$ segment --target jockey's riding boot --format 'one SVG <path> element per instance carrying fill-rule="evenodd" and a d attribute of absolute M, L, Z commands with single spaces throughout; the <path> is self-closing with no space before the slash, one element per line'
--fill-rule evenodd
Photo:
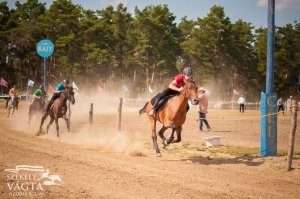
<path fill-rule="evenodd" d="M 50 101 L 47 105 L 45 110 L 43 114 L 44 117 L 48 115 L 50 111 L 50 108 L 52 104 L 51 102 L 53 101 Z"/>

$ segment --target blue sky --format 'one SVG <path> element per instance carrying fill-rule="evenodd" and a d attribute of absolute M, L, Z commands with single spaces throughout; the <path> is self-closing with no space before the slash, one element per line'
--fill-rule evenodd
<path fill-rule="evenodd" d="M 102 9 L 110 5 L 116 6 L 118 3 L 122 3 L 128 7 L 128 11 L 132 13 L 136 5 L 139 9 L 143 9 L 147 5 L 167 4 L 170 10 L 176 17 L 176 22 L 179 22 L 182 17 L 186 16 L 190 19 L 194 19 L 206 16 L 212 6 L 217 5 L 224 7 L 225 13 L 233 23 L 234 22 L 239 19 L 243 19 L 244 21 L 249 22 L 256 27 L 267 27 L 267 4 L 268 0 L 73 0 L 73 3 L 78 4 L 85 8 L 94 10 L 98 9 Z M 283 26 L 289 23 L 294 23 L 294 21 L 300 22 L 300 0 L 276 0 L 275 24 L 278 26 Z M 41 2 L 46 2 L 48 8 L 54 0 L 38 0 Z M 8 0 L 10 8 L 14 6 L 15 0 Z M 26 0 L 20 0 L 21 3 L 26 2 Z"/>

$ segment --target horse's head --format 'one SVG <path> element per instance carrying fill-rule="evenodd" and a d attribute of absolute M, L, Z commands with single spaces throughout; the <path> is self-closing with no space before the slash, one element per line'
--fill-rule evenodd
<path fill-rule="evenodd" d="M 70 88 L 65 89 L 63 93 L 64 93 L 65 97 L 72 103 L 70 104 L 74 104 L 75 102 L 75 98 L 74 94 L 73 87 L 68 87 Z"/>
<path fill-rule="evenodd" d="M 198 88 L 194 80 L 188 80 L 185 85 L 183 90 L 182 93 L 186 98 L 190 100 L 193 105 L 198 105 L 199 101 L 198 96 Z"/>

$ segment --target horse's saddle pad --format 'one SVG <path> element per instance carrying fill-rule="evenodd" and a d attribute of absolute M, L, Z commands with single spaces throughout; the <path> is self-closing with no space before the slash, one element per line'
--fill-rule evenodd
<path fill-rule="evenodd" d="M 169 95 L 162 99 L 158 102 L 157 110 L 159 110 L 163 109 L 169 100 L 170 99 L 175 96 L 176 96 L 176 94 L 174 95 Z M 151 105 L 153 106 L 158 99 L 162 94 L 163 93 L 158 93 L 156 96 L 151 99 Z"/>

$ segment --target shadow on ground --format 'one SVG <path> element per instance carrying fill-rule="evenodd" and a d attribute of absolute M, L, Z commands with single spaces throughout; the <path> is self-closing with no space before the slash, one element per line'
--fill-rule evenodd
<path fill-rule="evenodd" d="M 262 159 L 258 156 L 242 156 L 233 158 L 229 158 L 213 157 L 214 158 L 209 157 L 195 156 L 191 156 L 193 157 L 183 158 L 185 159 L 180 159 L 180 161 L 184 161 L 191 162 L 196 164 L 207 165 L 214 165 L 233 164 L 244 164 L 248 166 L 258 166 L 264 163 L 264 160 Z"/>

